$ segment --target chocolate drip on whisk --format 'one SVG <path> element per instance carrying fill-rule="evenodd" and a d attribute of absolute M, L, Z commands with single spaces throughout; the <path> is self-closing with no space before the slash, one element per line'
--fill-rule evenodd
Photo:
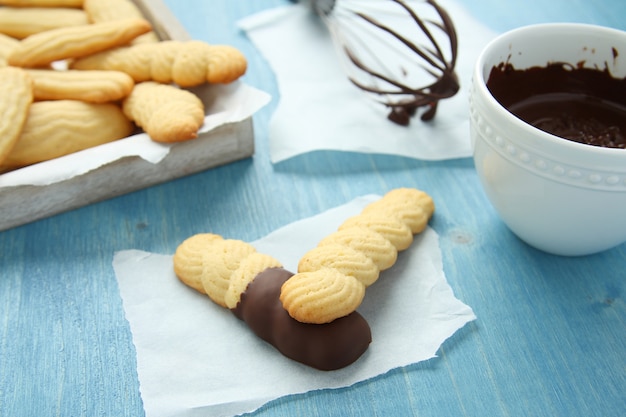
<path fill-rule="evenodd" d="M 413 87 L 404 83 L 370 67 L 363 62 L 354 51 L 344 45 L 343 50 L 352 64 L 357 68 L 375 79 L 384 82 L 387 88 L 382 88 L 365 84 L 350 76 L 348 77 L 353 84 L 364 91 L 382 96 L 395 97 L 380 102 L 390 108 L 388 119 L 398 124 L 406 126 L 419 108 L 427 108 L 420 118 L 424 121 L 431 120 L 435 117 L 439 101 L 454 96 L 460 89 L 459 80 L 454 70 L 457 58 L 458 41 L 456 31 L 452 20 L 445 10 L 434 0 L 424 0 L 425 4 L 432 6 L 441 20 L 437 22 L 423 19 L 403 0 L 389 0 L 401 7 L 418 27 L 430 42 L 430 46 L 418 45 L 415 41 L 404 36 L 399 32 L 377 20 L 372 16 L 354 10 L 353 14 L 379 30 L 385 32 L 418 56 L 422 62 L 421 67 L 434 78 L 434 82 L 424 86 Z M 314 12 L 321 17 L 329 17 L 336 6 L 338 0 L 298 0 L 308 3 Z M 442 49 L 429 28 L 428 24 L 433 25 L 444 33 L 450 41 L 450 58 L 446 59 Z"/>

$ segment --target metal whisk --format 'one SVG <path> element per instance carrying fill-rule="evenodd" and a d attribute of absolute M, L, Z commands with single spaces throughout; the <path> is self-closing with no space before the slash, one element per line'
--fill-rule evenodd
<path fill-rule="evenodd" d="M 408 125 L 411 117 L 421 108 L 425 108 L 420 117 L 424 122 L 435 117 L 439 101 L 454 96 L 460 88 L 458 78 L 455 71 L 458 43 L 456 31 L 452 20 L 445 10 L 434 0 L 290 0 L 308 4 L 314 13 L 323 20 L 340 52 L 349 80 L 360 89 L 375 96 L 376 100 L 390 108 L 388 119 L 401 125 Z"/>

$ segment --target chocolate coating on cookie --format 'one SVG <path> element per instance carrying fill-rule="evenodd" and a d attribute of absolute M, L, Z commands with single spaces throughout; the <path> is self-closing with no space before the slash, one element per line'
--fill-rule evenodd
<path fill-rule="evenodd" d="M 256 335 L 271 344 L 285 356 L 309 366 L 322 370 L 335 370 L 348 366 L 359 358 L 367 349 L 371 341 L 371 332 L 368 324 L 360 314 L 355 312 L 326 324 L 308 324 L 299 322 L 292 318 L 283 307 L 279 298 L 282 284 L 294 274 L 282 268 L 269 268 L 257 275 L 241 296 L 241 301 L 232 311 L 235 315 L 246 323 Z"/>

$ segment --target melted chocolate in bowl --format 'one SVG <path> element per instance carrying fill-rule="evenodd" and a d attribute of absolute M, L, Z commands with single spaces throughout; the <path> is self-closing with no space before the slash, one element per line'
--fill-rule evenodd
<path fill-rule="evenodd" d="M 491 69 L 486 86 L 497 101 L 520 119 L 546 132 L 572 141 L 601 147 L 626 149 L 626 78 L 620 79 L 612 77 L 609 71 L 583 67 L 582 63 L 576 66 L 554 62 L 544 67 L 534 67 L 518 70 L 508 63 L 501 63 Z"/>

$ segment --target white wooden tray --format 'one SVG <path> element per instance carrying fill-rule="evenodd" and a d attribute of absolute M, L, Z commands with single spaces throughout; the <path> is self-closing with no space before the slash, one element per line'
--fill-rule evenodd
<path fill-rule="evenodd" d="M 197 139 L 173 145 L 166 156 L 157 163 L 151 163 L 138 156 L 124 157 L 77 176 L 45 185 L 24 184 L 9 186 L 0 186 L 0 231 L 11 228 L 73 209 L 211 168 L 249 157 L 254 153 L 254 139 L 252 115 L 240 121 L 221 125 L 207 132 L 200 134 Z M 135 0 L 161 39 L 188 40 L 189 35 L 161 0 Z M 73 159 L 77 160 L 81 158 L 81 152 L 66 157 L 66 163 L 71 164 Z M 26 173 L 33 167 L 26 167 L 19 171 Z"/>

